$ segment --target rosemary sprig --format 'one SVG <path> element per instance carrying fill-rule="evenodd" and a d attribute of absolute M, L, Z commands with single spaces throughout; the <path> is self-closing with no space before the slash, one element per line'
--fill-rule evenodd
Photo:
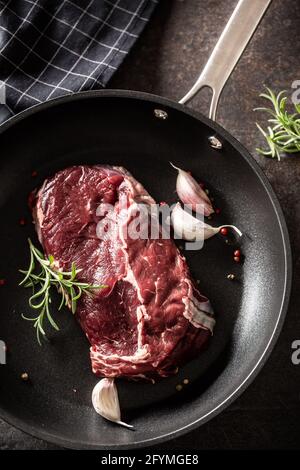
<path fill-rule="evenodd" d="M 36 331 L 38 343 L 41 344 L 41 338 L 46 336 L 44 324 L 46 319 L 55 330 L 60 330 L 52 316 L 50 311 L 51 297 L 50 293 L 51 287 L 55 287 L 61 295 L 61 301 L 59 311 L 64 305 L 70 307 L 73 315 L 76 311 L 78 299 L 84 294 L 91 295 L 93 289 L 105 288 L 107 286 L 101 285 L 92 285 L 78 281 L 77 276 L 81 270 L 76 268 L 73 262 L 71 266 L 71 271 L 67 272 L 59 271 L 55 270 L 53 266 L 54 262 L 53 256 L 45 257 L 43 253 L 34 246 L 30 239 L 28 239 L 30 250 L 30 263 L 27 270 L 20 270 L 21 273 L 25 275 L 19 285 L 28 288 L 32 288 L 33 292 L 29 300 L 29 305 L 32 309 L 37 311 L 37 315 L 33 317 L 27 317 L 22 314 L 22 318 L 32 322 Z"/>
<path fill-rule="evenodd" d="M 287 101 L 286 92 L 282 91 L 276 96 L 271 89 L 267 88 L 267 93 L 260 94 L 261 97 L 271 102 L 272 108 L 264 107 L 256 108 L 255 111 L 263 111 L 269 114 L 268 124 L 267 130 L 263 130 L 261 126 L 257 123 L 256 124 L 258 128 L 266 140 L 269 148 L 265 149 L 257 148 L 257 152 L 265 156 L 280 159 L 281 154 L 288 154 L 300 152 L 300 104 L 294 104 L 295 113 L 289 113 L 286 108 Z"/>

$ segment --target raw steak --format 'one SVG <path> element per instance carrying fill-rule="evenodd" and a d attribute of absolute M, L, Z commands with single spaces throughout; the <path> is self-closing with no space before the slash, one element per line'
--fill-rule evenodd
<path fill-rule="evenodd" d="M 54 257 L 57 269 L 69 270 L 72 260 L 81 271 L 79 275 L 81 279 L 92 284 L 105 284 L 108 288 L 97 291 L 93 296 L 83 296 L 78 303 L 76 316 L 91 345 L 90 351 L 93 373 L 109 377 L 124 376 L 138 378 L 165 376 L 175 373 L 179 365 L 198 354 L 207 343 L 214 324 L 213 313 L 208 300 L 195 287 L 185 260 L 171 239 L 134 239 L 124 236 L 125 230 L 134 218 L 134 210 L 141 201 L 148 207 L 155 202 L 142 186 L 124 168 L 103 166 L 74 166 L 59 172 L 45 182 L 38 193 L 34 210 L 37 232 L 46 254 Z M 96 226 L 100 220 L 109 227 L 102 240 L 97 237 Z M 108 212 L 104 210 L 102 216 L 96 214 L 97 210 L 106 208 L 105 204 L 112 204 L 112 210 Z"/>

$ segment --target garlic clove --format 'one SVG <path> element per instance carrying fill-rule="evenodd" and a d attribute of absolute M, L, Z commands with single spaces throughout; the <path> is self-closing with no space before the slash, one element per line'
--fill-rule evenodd
<path fill-rule="evenodd" d="M 113 378 L 102 378 L 96 385 L 93 390 L 92 395 L 92 403 L 94 408 L 96 412 L 106 419 L 115 423 L 131 429 L 134 427 L 128 424 L 121 421 L 121 414 L 118 395 L 117 389 Z"/>
<path fill-rule="evenodd" d="M 192 175 L 185 171 L 177 167 L 170 161 L 171 166 L 178 171 L 177 181 L 176 182 L 176 190 L 179 197 L 181 201 L 185 204 L 190 204 L 193 210 L 206 216 L 211 215 L 214 211 L 210 199 L 206 193 L 197 182 Z"/>
<path fill-rule="evenodd" d="M 172 211 L 171 215 L 171 219 L 173 228 L 176 235 L 182 239 L 189 241 L 198 241 L 205 240 L 212 237 L 216 234 L 223 228 L 230 228 L 236 232 L 240 236 L 242 236 L 242 232 L 236 227 L 232 225 L 224 225 L 217 227 L 213 227 L 209 225 L 195 217 L 191 214 L 186 211 L 181 207 L 180 203 L 177 203 Z"/>
<path fill-rule="evenodd" d="M 178 238 L 183 239 L 189 241 L 200 241 L 205 239 L 204 232 L 204 223 L 190 214 L 181 207 L 180 203 L 177 203 L 172 211 L 171 216 L 171 220 L 174 231 Z"/>

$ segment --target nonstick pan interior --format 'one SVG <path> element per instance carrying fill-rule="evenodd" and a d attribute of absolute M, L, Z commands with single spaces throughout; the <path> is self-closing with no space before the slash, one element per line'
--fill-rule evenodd
<path fill-rule="evenodd" d="M 0 413 L 3 418 L 33 435 L 67 447 L 84 448 L 114 448 L 143 446 L 173 437 L 206 421 L 223 408 L 244 389 L 262 365 L 275 341 L 284 317 L 290 286 L 290 255 L 288 237 L 283 217 L 277 201 L 266 179 L 246 151 L 222 129 L 200 116 L 166 100 L 139 93 L 105 91 L 62 98 L 26 112 L 2 127 L 0 169 L 0 205 L 2 254 L 0 260 L 0 277 L 6 278 L 6 285 L 0 288 L 1 309 L 0 322 L 0 338 L 6 342 L 9 351 L 6 366 L 1 366 Z M 208 186 L 221 212 L 211 223 L 215 224 L 230 223 L 239 227 L 245 234 L 240 244 L 245 257 L 242 265 L 233 265 L 232 256 L 235 244 L 226 244 L 223 236 L 217 236 L 207 242 L 203 250 L 186 252 L 188 263 L 195 278 L 200 280 L 200 290 L 210 298 L 217 314 L 217 325 L 209 349 L 198 358 L 179 370 L 178 375 L 155 384 L 117 381 L 124 418 L 135 426 L 134 432 L 104 421 L 91 407 L 91 391 L 98 379 L 91 373 L 87 340 L 69 311 L 65 310 L 55 315 L 61 332 L 49 334 L 50 341 L 39 347 L 32 326 L 20 318 L 22 313 L 30 313 L 27 304 L 29 292 L 17 286 L 21 278 L 17 270 L 28 265 L 27 236 L 37 241 L 27 204 L 27 197 L 30 191 L 41 184 L 45 178 L 58 170 L 74 164 L 107 164 L 124 166 L 139 180 L 157 201 L 176 202 L 175 173 L 168 161 L 189 170 Z M 224 142 L 222 151 L 212 150 L 207 139 L 216 129 Z M 155 107 L 167 111 L 169 118 L 162 120 L 154 116 Z M 191 383 L 178 393 L 175 386 L 186 377 Z M 31 380 L 25 383 L 19 378 L 23 371 L 28 372 Z M 238 280 L 230 283 L 226 276 L 233 271 Z M 25 217 L 27 224 L 20 227 L 19 220 Z"/>

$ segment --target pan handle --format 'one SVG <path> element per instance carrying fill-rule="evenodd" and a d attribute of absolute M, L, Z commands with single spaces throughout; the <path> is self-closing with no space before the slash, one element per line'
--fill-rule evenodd
<path fill-rule="evenodd" d="M 235 9 L 220 37 L 205 67 L 196 82 L 191 89 L 179 102 L 183 104 L 188 103 L 203 87 L 209 87 L 212 91 L 212 96 L 209 114 L 210 119 L 215 120 L 219 98 L 222 91 L 226 83 L 263 16 L 272 0 L 239 0 Z"/>

